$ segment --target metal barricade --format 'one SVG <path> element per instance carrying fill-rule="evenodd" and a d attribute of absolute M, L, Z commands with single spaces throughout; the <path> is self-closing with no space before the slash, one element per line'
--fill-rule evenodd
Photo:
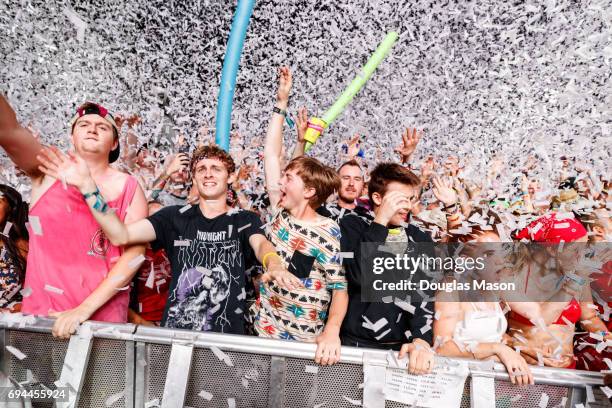
<path fill-rule="evenodd" d="M 79 392 L 75 405 L 81 407 L 206 407 L 323 407 L 327 408 L 352 407 L 364 398 L 364 358 L 377 363 L 384 374 L 387 353 L 379 350 L 342 347 L 341 362 L 333 366 L 314 368 L 315 344 L 265 339 L 256 337 L 194 332 L 151 327 L 88 322 L 92 337 L 69 342 L 55 339 L 51 335 L 52 320 L 39 318 L 31 324 L 17 326 L 0 321 L 1 365 L 3 372 L 15 382 L 22 382 L 31 377 L 49 386 L 62 378 Z M 469 360 L 470 376 L 466 382 L 461 403 L 462 408 L 497 407 L 501 408 L 538 407 L 543 397 L 548 400 L 547 407 L 570 407 L 586 401 L 586 386 L 590 387 L 601 406 L 609 404 L 599 387 L 603 382 L 601 373 L 532 367 L 536 382 L 534 386 L 518 387 L 511 384 L 503 366 Z M 376 401 L 373 405 L 389 408 L 403 408 L 407 405 L 391 401 Z M 5 347 L 13 346 L 27 356 L 20 360 Z M 36 402 L 33 406 L 52 406 Z M 58 407 L 75 406 L 57 403 Z"/>

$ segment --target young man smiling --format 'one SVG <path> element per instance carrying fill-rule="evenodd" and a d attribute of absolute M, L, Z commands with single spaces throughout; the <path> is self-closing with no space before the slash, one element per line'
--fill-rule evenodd
<path fill-rule="evenodd" d="M 339 182 L 337 175 L 333 170 L 314 159 L 302 156 L 292 160 L 282 172 L 282 131 L 292 80 L 289 68 L 283 67 L 280 71 L 280 81 L 275 109 L 269 125 L 264 151 L 264 162 L 266 185 L 272 208 L 277 211 L 266 233 L 275 246 L 282 262 L 293 275 L 272 283 L 264 282 L 260 285 L 259 300 L 250 308 L 255 332 L 260 336 L 317 343 L 316 362 L 324 365 L 338 363 L 340 356 L 340 343 L 339 332 L 348 302 L 345 279 L 339 255 L 340 249 L 340 229 L 335 221 L 318 215 L 315 210 L 337 189 Z"/>
<path fill-rule="evenodd" d="M 171 262 L 173 276 L 162 324 L 167 327 L 238 334 L 245 333 L 245 276 L 246 266 L 254 256 L 268 269 L 263 279 L 286 279 L 289 273 L 282 267 L 271 243 L 265 239 L 258 216 L 250 211 L 230 210 L 226 203 L 228 187 L 235 177 L 235 164 L 230 155 L 216 146 L 204 146 L 197 149 L 192 156 L 190 167 L 194 183 L 199 193 L 199 204 L 192 206 L 172 206 L 164 208 L 146 219 L 126 225 L 111 211 L 103 211 L 98 201 L 91 198 L 86 199 L 92 214 L 110 240 L 115 245 L 152 242 L 154 249 L 164 248 Z M 97 187 L 84 160 L 78 156 L 67 157 L 57 150 L 46 150 L 41 156 L 42 170 L 53 176 L 64 173 L 66 182 L 75 186 L 84 194 L 95 191 Z"/>
<path fill-rule="evenodd" d="M 32 134 L 18 123 L 15 113 L 4 97 L 0 94 L 0 143 L 14 163 L 30 177 L 32 188 L 30 207 L 30 233 L 29 250 L 24 288 L 31 293 L 24 297 L 22 312 L 57 317 L 52 333 L 57 337 L 68 338 L 83 321 L 90 319 L 111 322 L 126 322 L 129 299 L 128 290 L 119 290 L 127 287 L 139 267 L 132 262 L 144 253 L 144 245 L 123 247 L 109 243 L 91 215 L 84 198 L 79 191 L 65 184 L 63 172 L 51 176 L 40 171 L 37 155 L 43 147 Z M 78 107 L 70 123 L 72 147 L 91 171 L 91 176 L 99 188 L 94 195 L 104 201 L 110 209 L 116 210 L 118 218 L 132 223 L 146 216 L 147 207 L 144 194 L 135 178 L 110 166 L 119 156 L 119 132 L 112 115 L 103 106 L 89 102 Z"/>

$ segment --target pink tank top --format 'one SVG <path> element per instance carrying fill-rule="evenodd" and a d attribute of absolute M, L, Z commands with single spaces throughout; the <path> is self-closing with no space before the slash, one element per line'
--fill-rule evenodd
<path fill-rule="evenodd" d="M 23 299 L 22 312 L 45 316 L 51 311 L 60 312 L 77 307 L 98 287 L 122 253 L 122 249 L 113 245 L 107 240 L 93 217 L 87 204 L 78 190 L 71 186 L 64 188 L 61 182 L 56 181 L 40 198 L 30 210 L 30 217 L 38 217 L 43 235 L 35 234 L 31 224 L 28 228 L 30 239 L 24 288 L 31 288 L 31 294 Z M 92 315 L 91 320 L 110 322 L 126 322 L 129 299 L 129 290 L 122 290 Z M 121 194 L 116 200 L 108 202 L 109 207 L 114 208 L 120 219 L 124 220 L 127 209 L 133 198 L 137 185 L 137 180 L 129 175 Z"/>

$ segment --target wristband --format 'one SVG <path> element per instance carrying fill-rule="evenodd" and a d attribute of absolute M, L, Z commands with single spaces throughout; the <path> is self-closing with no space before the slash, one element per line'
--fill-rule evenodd
<path fill-rule="evenodd" d="M 273 108 L 273 112 L 276 113 L 277 113 L 285 117 L 287 117 L 287 111 L 281 109 L 276 106 Z"/>
<path fill-rule="evenodd" d="M 264 269 L 265 270 L 269 269 L 268 268 L 266 264 L 266 261 L 269 256 L 274 255 L 278 257 L 280 260 L 280 256 L 276 253 L 277 252 L 271 251 L 265 254 L 264 255 L 261 263 Z"/>
<path fill-rule="evenodd" d="M 457 211 L 457 203 L 454 203 L 448 206 L 444 206 L 442 210 L 448 213 L 453 213 Z"/>
<path fill-rule="evenodd" d="M 95 197 L 97 201 L 93 204 L 92 208 L 99 212 L 106 213 L 108 209 L 108 206 L 104 199 L 101 195 L 99 190 L 96 186 L 96 190 L 94 191 L 95 192 L 82 194 L 85 200 L 90 199 L 88 198 Z"/>

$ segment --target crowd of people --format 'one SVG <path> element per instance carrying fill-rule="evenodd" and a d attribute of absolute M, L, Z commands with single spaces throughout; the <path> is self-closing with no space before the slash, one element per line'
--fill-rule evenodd
<path fill-rule="evenodd" d="M 338 146 L 343 163 L 336 170 L 305 153 L 308 112 L 301 107 L 295 122 L 297 133 L 291 154 L 285 150 L 284 133 L 292 81 L 291 71 L 283 66 L 262 152 L 263 170 L 243 157 L 245 148 L 237 136 L 229 153 L 209 142 L 193 146 L 181 136 L 172 155 L 161 155 L 152 144 L 137 144 L 138 117 L 114 117 L 104 106 L 89 102 L 78 107 L 70 123 L 72 147 L 68 153 L 42 143 L 20 124 L 6 98 L 0 95 L 0 144 L 13 162 L 32 181 L 29 205 L 12 186 L 0 185 L 0 305 L 2 311 L 54 317 L 53 335 L 67 339 L 87 320 L 154 325 L 172 328 L 257 336 L 318 344 L 315 361 L 324 365 L 338 363 L 342 345 L 396 350 L 408 358 L 408 371 L 418 375 L 432 371 L 436 355 L 498 360 L 505 365 L 514 384 L 533 384 L 530 365 L 610 371 L 610 285 L 612 262 L 605 244 L 612 239 L 610 176 L 563 156 L 553 189 L 544 190 L 544 181 L 535 177 L 537 162 L 528 160 L 514 195 L 499 192 L 499 179 L 504 170 L 500 158 L 492 160 L 488 174 L 468 180 L 461 159 L 450 152 L 442 158 L 428 155 L 419 165 L 412 159 L 424 132 L 408 128 L 402 133 L 395 162 L 366 163 L 359 135 Z M 361 259 L 368 244 L 442 243 L 464 247 L 469 256 L 470 245 L 516 241 L 544 244 L 513 255 L 511 266 L 502 258 L 489 279 L 498 279 L 500 271 L 525 284 L 555 279 L 547 298 L 505 299 L 503 295 L 465 302 L 457 292 L 435 294 L 415 302 L 413 294 L 381 302 L 366 301 L 362 295 L 373 271 Z M 580 261 L 589 245 L 605 261 L 586 273 Z"/>

